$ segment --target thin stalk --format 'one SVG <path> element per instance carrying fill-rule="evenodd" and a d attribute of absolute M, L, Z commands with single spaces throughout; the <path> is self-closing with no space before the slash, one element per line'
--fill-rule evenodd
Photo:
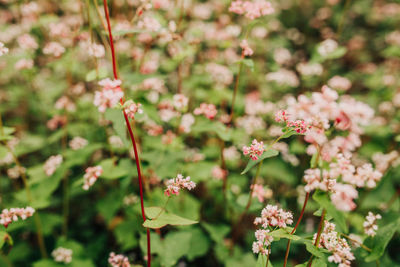
<path fill-rule="evenodd" d="M 371 249 L 360 242 L 354 239 L 353 239 L 349 236 L 345 234 L 341 233 L 339 234 L 344 237 L 354 243 L 357 243 L 360 247 L 369 252 L 373 251 L 371 250 L 373 249 Z"/>
<path fill-rule="evenodd" d="M 344 5 L 344 10 L 339 22 L 337 34 L 337 38 L 339 39 L 342 33 L 343 29 L 343 28 L 345 17 L 350 6 L 351 0 L 346 0 L 345 7 Z"/>
<path fill-rule="evenodd" d="M 44 241 L 42 227 L 39 215 L 37 211 L 34 214 L 34 220 L 37 233 L 37 237 L 40 251 L 41 253 L 42 258 L 47 258 L 47 254 Z M 20 174 L 26 191 L 28 203 L 30 204 L 34 201 L 33 200 L 29 184 L 28 183 L 27 178 L 25 172 L 21 171 Z M 16 165 L 19 169 L 22 169 L 22 166 L 14 152 L 9 146 L 5 145 L 5 146 L 10 154 L 11 154 Z M 0 134 L 4 136 L 4 133 L 1 115 L 0 113 Z"/>
<path fill-rule="evenodd" d="M 268 267 L 269 259 L 271 252 L 271 244 L 268 249 L 268 253 L 265 267 Z"/>
<path fill-rule="evenodd" d="M 143 221 L 146 221 L 144 206 L 143 193 L 143 182 L 140 165 L 140 161 L 137 146 L 133 132 L 127 115 L 124 109 L 123 112 L 124 117 L 132 144 L 134 151 L 139 183 L 140 196 L 141 202 L 141 209 Z M 110 44 L 112 57 L 112 61 L 114 78 L 118 79 L 117 67 L 113 39 L 107 3 L 107 0 L 103 0 L 104 8 L 107 24 Z M 151 265 L 151 251 L 150 236 L 150 232 L 148 228 L 146 228 L 147 240 L 147 266 L 150 267 Z M 123 98 L 119 101 L 123 104 Z"/>
<path fill-rule="evenodd" d="M 323 209 L 320 222 L 318 228 L 317 236 L 315 241 L 314 246 L 318 247 L 320 240 L 321 236 L 324 226 L 324 221 L 326 213 L 326 209 Z M 313 255 L 311 255 L 309 262 L 308 261 L 307 267 L 310 267 L 312 263 L 313 257 Z"/>
<path fill-rule="evenodd" d="M 295 226 L 291 232 L 291 234 L 294 234 L 302 219 L 310 194 L 311 193 L 307 192 L 303 205 L 300 215 L 297 221 Z M 287 244 L 285 256 L 284 263 L 284 267 L 286 267 L 289 253 L 290 249 L 291 240 L 289 239 Z"/>
<path fill-rule="evenodd" d="M 236 76 L 234 88 L 232 100 L 231 107 L 230 120 L 231 125 L 233 121 L 234 112 L 234 108 L 236 100 L 238 88 L 239 86 L 239 81 L 243 67 L 243 61 L 245 57 L 244 52 L 245 51 L 242 51 L 241 56 L 241 60 L 239 64 L 239 68 L 238 72 Z M 247 39 L 250 31 L 250 28 L 248 28 L 245 35 L 245 39 Z"/>

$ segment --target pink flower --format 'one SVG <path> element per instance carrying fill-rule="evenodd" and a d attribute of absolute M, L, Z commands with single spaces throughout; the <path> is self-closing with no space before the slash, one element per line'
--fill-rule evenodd
<path fill-rule="evenodd" d="M 211 104 L 203 103 L 199 105 L 201 106 L 197 108 L 196 108 L 193 113 L 196 115 L 200 115 L 202 114 L 207 117 L 207 118 L 211 120 L 216 116 L 217 112 L 215 105 Z"/>
<path fill-rule="evenodd" d="M 124 110 L 128 117 L 132 119 L 134 119 L 136 113 L 142 114 L 143 112 L 143 110 L 141 108 L 142 105 L 139 103 L 136 104 L 136 103 L 131 100 L 129 100 L 124 104 L 125 108 Z"/>
<path fill-rule="evenodd" d="M 61 164 L 63 161 L 63 157 L 60 155 L 54 155 L 56 156 L 51 156 L 45 163 L 43 168 L 47 176 L 51 176 Z"/>
<path fill-rule="evenodd" d="M 171 179 L 166 182 L 167 187 L 164 192 L 167 196 L 175 195 L 179 195 L 180 191 L 180 190 L 185 188 L 189 190 L 195 189 L 196 185 L 193 181 L 191 181 L 189 176 L 185 178 L 184 178 L 182 174 L 178 174 L 176 178 Z"/>
<path fill-rule="evenodd" d="M 52 55 L 56 57 L 60 57 L 65 51 L 65 49 L 60 43 L 56 42 L 49 42 L 51 43 L 47 43 L 43 49 L 43 53 L 47 55 Z"/>
<path fill-rule="evenodd" d="M 382 218 L 380 214 L 378 214 L 374 215 L 373 213 L 369 211 L 363 224 L 364 230 L 364 231 L 368 236 L 372 236 L 372 237 L 376 235 L 376 231 L 378 230 L 377 221 L 377 220 Z"/>
<path fill-rule="evenodd" d="M 0 56 L 7 54 L 9 51 L 10 50 L 6 47 L 4 45 L 1 41 L 0 43 Z"/>
<path fill-rule="evenodd" d="M 346 184 L 337 183 L 333 188 L 334 192 L 330 197 L 332 202 L 336 207 L 338 210 L 345 211 L 350 211 L 355 209 L 356 208 L 356 204 L 354 203 L 354 199 L 358 197 L 358 192 L 352 185 Z"/>
<path fill-rule="evenodd" d="M 27 206 L 29 207 L 23 208 L 18 208 L 4 209 L 0 215 L 0 224 L 7 228 L 9 224 L 16 221 L 20 218 L 23 220 L 27 219 L 29 217 L 33 216 L 35 209 L 32 209 L 34 208 Z"/>
<path fill-rule="evenodd" d="M 85 139 L 81 137 L 77 136 L 78 137 L 74 137 L 69 143 L 70 148 L 73 150 L 77 150 L 81 149 L 87 145 L 88 143 L 89 142 Z"/>
<path fill-rule="evenodd" d="M 268 228 L 269 226 L 273 227 L 286 228 L 288 224 L 289 225 L 293 223 L 293 216 L 291 212 L 287 212 L 282 209 L 281 209 L 276 206 L 271 205 L 267 205 L 262 211 L 261 213 L 261 217 L 257 217 L 254 222 L 255 225 L 261 224 L 263 228 Z"/>
<path fill-rule="evenodd" d="M 108 259 L 108 263 L 113 267 L 129 267 L 131 266 L 127 257 L 121 254 L 116 254 L 113 252 L 111 252 Z"/>
<path fill-rule="evenodd" d="M 70 249 L 65 248 L 61 247 L 56 248 L 58 249 L 53 250 L 51 254 L 54 259 L 54 261 L 62 263 L 67 264 L 71 263 L 73 251 Z"/>
<path fill-rule="evenodd" d="M 93 43 L 88 46 L 88 54 L 97 58 L 101 58 L 104 57 L 105 53 L 105 49 L 103 45 L 98 45 L 100 44 Z"/>
<path fill-rule="evenodd" d="M 245 16 L 251 20 L 253 20 L 259 17 L 267 15 L 274 13 L 274 9 L 271 4 L 270 2 L 263 0 L 257 0 L 253 2 L 251 1 L 244 1 L 238 0 L 232 2 L 229 11 L 238 14 L 245 14 Z"/>
<path fill-rule="evenodd" d="M 173 97 L 173 103 L 174 107 L 178 110 L 181 110 L 187 107 L 189 99 L 185 96 L 182 94 L 175 94 Z"/>
<path fill-rule="evenodd" d="M 341 267 L 350 267 L 351 263 L 350 261 L 355 259 L 350 247 L 345 239 L 340 237 L 340 236 L 335 230 L 335 224 L 325 221 L 324 225 L 324 229 L 321 234 L 320 239 L 319 247 L 322 247 L 330 251 L 332 255 L 328 257 L 328 261 L 336 263 Z M 315 234 L 313 239 L 316 240 L 317 234 Z"/>
<path fill-rule="evenodd" d="M 33 67 L 33 63 L 34 64 L 32 59 L 21 59 L 17 61 L 14 66 L 16 70 L 29 69 L 31 69 Z"/>
<path fill-rule="evenodd" d="M 245 39 L 241 41 L 240 46 L 243 50 L 243 52 L 242 52 L 244 56 L 249 56 L 253 55 L 253 51 L 248 44 L 247 39 L 246 41 Z"/>
<path fill-rule="evenodd" d="M 227 176 L 228 172 L 229 171 L 225 170 L 219 166 L 214 166 L 212 170 L 212 174 L 211 172 L 212 177 L 216 179 L 217 180 L 222 180 Z"/>
<path fill-rule="evenodd" d="M 265 150 L 265 148 L 263 142 L 258 142 L 255 138 L 250 146 L 251 147 L 243 146 L 243 154 L 245 155 L 249 155 L 249 157 L 253 160 L 258 160 L 258 157 L 262 155 Z"/>
<path fill-rule="evenodd" d="M 279 110 L 279 111 L 275 113 L 275 121 L 278 122 L 285 122 L 285 123 L 289 121 L 289 116 L 286 110 Z"/>
<path fill-rule="evenodd" d="M 92 167 L 88 167 L 85 171 L 84 180 L 83 190 L 87 190 L 96 182 L 98 178 L 103 172 L 103 170 L 101 166 L 96 166 Z"/>
<path fill-rule="evenodd" d="M 260 253 L 263 255 L 268 255 L 269 251 L 269 247 L 273 240 L 273 237 L 268 234 L 270 231 L 271 230 L 259 229 L 258 231 L 257 229 L 255 233 L 256 241 L 252 243 L 254 244 L 252 246 L 253 253 L 257 254 Z"/>
<path fill-rule="evenodd" d="M 272 190 L 270 189 L 265 189 L 263 185 L 259 184 L 255 184 L 253 188 L 252 198 L 253 197 L 257 197 L 258 201 L 261 203 L 263 203 L 266 198 L 268 198 L 272 197 Z"/>
<path fill-rule="evenodd" d="M 95 94 L 94 101 L 94 105 L 98 107 L 99 112 L 100 112 L 104 113 L 108 107 L 109 108 L 110 108 L 118 104 L 124 95 L 120 87 L 122 81 L 118 80 L 112 80 L 108 78 L 100 81 L 98 84 L 103 87 L 102 91 L 96 91 Z"/>

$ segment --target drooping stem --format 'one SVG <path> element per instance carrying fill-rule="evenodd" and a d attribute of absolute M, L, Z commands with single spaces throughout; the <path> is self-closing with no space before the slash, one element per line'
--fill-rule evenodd
<path fill-rule="evenodd" d="M 37 236 L 39 247 L 41 254 L 42 258 L 47 258 L 47 254 L 43 236 L 41 221 L 38 213 L 37 210 L 34 214 L 34 220 L 37 233 Z M 24 186 L 26 191 L 28 203 L 32 205 L 33 200 L 29 184 L 28 183 L 26 175 L 24 171 L 20 171 L 20 175 L 23 181 Z M 10 147 L 5 144 L 4 144 L 8 151 L 11 155 L 13 159 L 14 163 L 15 163 L 19 170 L 22 170 L 22 166 L 18 158 L 14 152 Z M 0 135 L 4 135 L 3 125 L 1 115 L 0 113 Z"/>
<path fill-rule="evenodd" d="M 346 0 L 346 2 L 344 8 L 343 13 L 340 19 L 337 32 L 337 39 L 339 39 L 342 33 L 343 29 L 344 21 L 345 21 L 345 17 L 350 6 L 351 0 Z"/>
<path fill-rule="evenodd" d="M 141 203 L 141 209 L 143 221 L 146 221 L 144 206 L 143 193 L 143 181 L 141 172 L 139 155 L 135 139 L 132 128 L 125 110 L 123 110 L 123 114 L 132 144 L 134 152 L 135 157 L 135 161 L 137 169 L 139 184 L 140 195 Z M 105 16 L 106 16 L 107 25 L 109 36 L 109 40 L 111 49 L 113 70 L 114 78 L 118 80 L 118 75 L 117 68 L 113 38 L 112 34 L 110 21 L 108 8 L 107 4 L 107 0 L 103 0 Z M 151 251 L 150 236 L 150 232 L 148 228 L 146 229 L 147 239 L 147 266 L 151 267 Z M 123 104 L 123 99 L 121 99 L 121 104 Z"/>
<path fill-rule="evenodd" d="M 297 221 L 295 226 L 291 232 L 291 234 L 294 234 L 302 219 L 310 194 L 311 193 L 307 192 L 300 215 Z M 290 249 L 291 240 L 289 239 L 287 244 L 285 256 L 284 263 L 284 267 L 286 267 L 289 253 Z"/>
<path fill-rule="evenodd" d="M 321 236 L 324 226 L 324 221 L 326 213 L 326 209 L 323 209 L 321 217 L 318 228 L 317 236 L 315 241 L 314 246 L 318 247 L 320 240 Z M 312 263 L 313 258 L 313 254 L 310 258 L 309 263 L 308 261 L 307 267 L 310 267 Z"/>

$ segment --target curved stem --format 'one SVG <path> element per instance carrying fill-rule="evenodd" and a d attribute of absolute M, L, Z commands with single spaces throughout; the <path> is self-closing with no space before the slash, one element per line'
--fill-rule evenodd
<path fill-rule="evenodd" d="M 139 185 L 141 204 L 141 209 L 143 221 L 146 221 L 144 206 L 143 193 L 143 181 L 141 172 L 139 155 L 135 139 L 132 128 L 125 110 L 123 110 L 123 114 L 132 144 L 134 150 L 135 160 L 138 175 Z M 112 34 L 110 21 L 108 8 L 107 4 L 107 0 L 103 0 L 104 8 L 107 24 L 109 36 L 112 58 L 112 62 L 114 78 L 118 80 L 118 75 L 117 68 L 113 38 Z M 151 267 L 151 251 L 150 236 L 150 232 L 148 228 L 146 228 L 147 242 L 147 266 Z M 119 101 L 123 104 L 123 98 Z"/>
<path fill-rule="evenodd" d="M 310 194 L 311 193 L 307 192 L 303 205 L 300 215 L 297 221 L 295 226 L 291 232 L 291 234 L 294 234 L 302 219 Z M 284 263 L 284 267 L 286 267 L 289 253 L 290 249 L 291 240 L 289 239 L 287 244 L 285 256 Z"/>
<path fill-rule="evenodd" d="M 362 248 L 367 251 L 370 252 L 373 250 L 371 249 L 360 242 L 354 239 L 353 239 L 347 235 L 342 233 L 340 233 L 340 235 L 350 240 L 351 242 L 356 243 Z"/>

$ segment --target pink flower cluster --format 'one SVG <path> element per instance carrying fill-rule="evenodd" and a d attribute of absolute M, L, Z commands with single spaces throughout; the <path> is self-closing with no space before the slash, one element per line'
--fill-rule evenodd
<path fill-rule="evenodd" d="M 253 55 L 254 52 L 253 51 L 250 47 L 247 41 L 247 39 L 246 41 L 245 39 L 241 41 L 240 46 L 241 47 L 243 51 L 242 52 L 243 56 L 249 56 Z"/>
<path fill-rule="evenodd" d="M 58 249 L 53 250 L 51 254 L 54 259 L 54 261 L 62 263 L 67 264 L 71 263 L 73 251 L 70 249 L 65 248 L 61 247 L 56 248 Z"/>
<path fill-rule="evenodd" d="M 217 110 L 214 104 L 201 103 L 200 106 L 201 107 L 196 108 L 193 113 L 196 115 L 200 115 L 202 114 L 206 117 L 211 120 L 216 116 L 217 112 Z"/>
<path fill-rule="evenodd" d="M 249 155 L 249 157 L 253 160 L 258 160 L 258 157 L 262 155 L 265 150 L 265 147 L 262 141 L 260 142 L 258 142 L 255 138 L 250 146 L 251 147 L 243 146 L 243 154 L 245 155 Z"/>
<path fill-rule="evenodd" d="M 3 209 L 2 213 L 0 215 L 0 224 L 7 228 L 9 224 L 16 221 L 20 218 L 24 220 L 34 215 L 35 210 L 31 207 L 27 207 L 25 208 L 17 208 Z"/>
<path fill-rule="evenodd" d="M 310 125 L 303 120 L 290 120 L 288 112 L 285 110 L 279 110 L 275 115 L 275 121 L 278 122 L 284 122 L 286 123 L 286 127 L 292 128 L 295 131 L 300 134 L 305 134 L 311 127 L 311 125 Z"/>
<path fill-rule="evenodd" d="M 347 95 L 339 97 L 338 93 L 327 86 L 323 86 L 321 92 L 313 92 L 310 98 L 302 94 L 296 99 L 293 97 L 287 99 L 288 108 L 286 113 L 291 115 L 291 120 L 302 119 L 311 124 L 311 128 L 308 131 L 305 137 L 305 141 L 312 144 L 307 148 L 307 153 L 311 155 L 315 153 L 317 145 L 321 147 L 321 155 L 324 160 L 329 161 L 339 153 L 352 152 L 361 145 L 360 135 L 363 133 L 361 127 L 369 124 L 375 112 L 367 105 Z M 327 137 L 326 133 L 332 126 L 339 131 L 348 131 L 347 135 L 339 135 L 330 140 Z"/>
<path fill-rule="evenodd" d="M 131 100 L 129 100 L 125 102 L 124 106 L 125 106 L 124 110 L 128 117 L 132 119 L 134 119 L 136 113 L 142 114 L 143 112 L 143 110 L 141 108 L 142 105 L 140 103 L 136 103 Z"/>
<path fill-rule="evenodd" d="M 113 267 L 130 267 L 131 265 L 127 257 L 121 254 L 116 254 L 113 252 L 111 252 L 108 259 L 108 263 Z"/>
<path fill-rule="evenodd" d="M 256 184 L 252 185 L 253 190 L 252 197 L 256 197 L 260 203 L 263 203 L 265 199 L 271 198 L 273 193 L 271 189 L 267 188 L 267 189 L 261 184 Z"/>
<path fill-rule="evenodd" d="M 85 170 L 84 181 L 83 189 L 85 190 L 89 190 L 90 187 L 96 182 L 98 178 L 103 172 L 103 170 L 101 166 L 95 166 L 93 167 L 89 167 Z"/>
<path fill-rule="evenodd" d="M 368 214 L 366 217 L 364 222 L 363 223 L 364 231 L 368 236 L 372 236 L 372 237 L 376 235 L 376 231 L 378 230 L 377 221 L 377 220 L 382 218 L 383 217 L 379 214 L 376 214 L 376 215 L 371 212 L 368 212 Z"/>
<path fill-rule="evenodd" d="M 57 169 L 61 164 L 63 161 L 63 157 L 60 155 L 53 155 L 55 156 L 51 156 L 45 163 L 43 168 L 44 168 L 45 173 L 47 176 L 51 176 Z"/>
<path fill-rule="evenodd" d="M 179 195 L 180 191 L 180 190 L 185 188 L 189 190 L 195 189 L 196 185 L 193 181 L 191 181 L 189 176 L 185 178 L 184 178 L 182 174 L 178 174 L 176 178 L 171 179 L 166 182 L 167 187 L 164 192 L 168 197 L 172 195 Z"/>
<path fill-rule="evenodd" d="M 252 249 L 253 253 L 257 254 L 260 253 L 263 255 L 268 255 L 269 253 L 269 249 L 268 249 L 273 240 L 273 237 L 268 234 L 270 231 L 271 230 L 260 229 L 258 230 L 256 230 L 255 234 L 256 240 L 252 245 Z"/>
<path fill-rule="evenodd" d="M 4 45 L 1 41 L 0 44 L 0 56 L 2 56 L 8 53 L 9 51 L 10 50 L 6 47 Z"/>
<path fill-rule="evenodd" d="M 262 16 L 268 15 L 274 13 L 274 9 L 271 4 L 270 2 L 263 0 L 257 0 L 253 2 L 251 1 L 245 1 L 237 0 L 232 2 L 230 8 L 229 6 L 229 11 L 240 15 L 243 14 L 248 18 L 251 20 L 253 20 Z"/>
<path fill-rule="evenodd" d="M 262 211 L 261 213 L 261 217 L 257 217 L 254 222 L 255 226 L 261 224 L 263 228 L 267 229 L 269 226 L 273 227 L 286 228 L 288 224 L 289 225 L 293 223 L 293 216 L 291 212 L 287 212 L 282 209 L 281 209 L 276 206 L 271 205 L 267 205 Z"/>
<path fill-rule="evenodd" d="M 103 87 L 102 91 L 97 91 L 95 92 L 94 101 L 94 105 L 98 107 L 99 112 L 105 113 L 103 112 L 105 112 L 107 108 L 111 108 L 119 103 L 124 94 L 120 88 L 121 82 L 120 80 L 112 80 L 108 78 L 101 80 L 98 84 Z"/>
<path fill-rule="evenodd" d="M 336 225 L 325 220 L 324 229 L 321 234 L 319 246 L 324 248 L 330 251 L 332 255 L 328 257 L 328 261 L 336 263 L 341 267 L 351 267 L 351 260 L 354 260 L 355 258 L 348 243 L 347 243 L 346 239 L 340 237 L 338 233 L 335 230 Z M 317 234 L 314 234 L 314 241 L 316 240 Z"/>

